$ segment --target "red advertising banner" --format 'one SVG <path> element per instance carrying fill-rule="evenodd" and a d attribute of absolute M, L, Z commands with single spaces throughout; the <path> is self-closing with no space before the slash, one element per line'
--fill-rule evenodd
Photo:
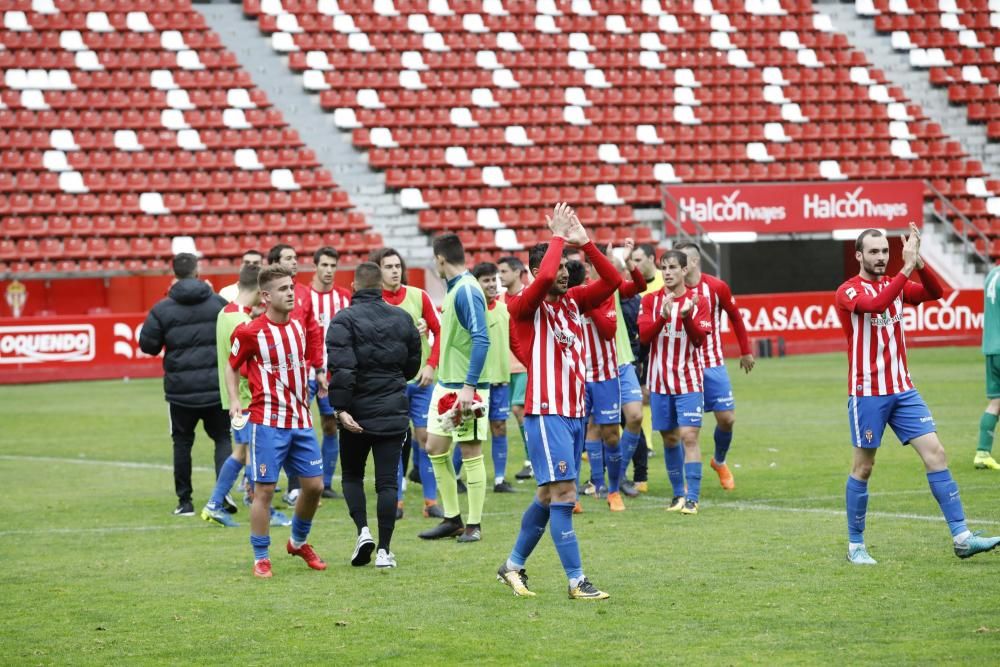
<path fill-rule="evenodd" d="M 846 350 L 846 340 L 838 317 L 834 292 L 804 292 L 779 294 L 736 296 L 737 303 L 751 340 L 769 340 L 775 345 L 780 344 L 788 354 Z M 962 290 L 951 292 L 939 301 L 928 302 L 915 307 L 905 306 L 902 322 L 908 346 L 978 345 L 981 340 L 983 321 L 983 290 Z M 723 322 L 724 344 L 728 355 L 737 355 L 739 351 L 727 319 Z"/>
<path fill-rule="evenodd" d="M 873 227 L 887 229 L 903 229 L 911 220 L 920 224 L 923 218 L 923 183 L 915 180 L 894 181 L 859 181 L 710 185 L 669 185 L 664 206 L 669 218 L 677 219 L 679 205 L 686 220 L 694 220 L 707 232 L 755 232 L 761 234 L 775 234 L 831 231 L 835 229 L 855 229 Z M 694 233 L 694 226 L 689 224 L 684 229 Z M 668 228 L 668 235 L 675 233 Z"/>
<path fill-rule="evenodd" d="M 162 373 L 162 358 L 145 355 L 138 347 L 138 336 L 146 314 L 113 315 L 109 314 L 42 318 L 0 319 L 0 384 L 133 377 L 156 377 Z"/>
<path fill-rule="evenodd" d="M 162 373 L 161 358 L 147 356 L 138 349 L 138 339 L 145 313 L 112 314 L 43 318 L 0 318 L 0 384 L 138 377 L 159 377 Z M 752 341 L 768 341 L 775 355 L 780 349 L 789 354 L 843 351 L 846 344 L 837 314 L 832 291 L 738 296 L 737 302 Z M 979 345 L 983 321 L 983 290 L 953 291 L 941 300 L 905 308 L 903 322 L 909 346 L 960 345 Z M 725 351 L 732 357 L 739 353 L 728 321 L 723 321 Z"/>

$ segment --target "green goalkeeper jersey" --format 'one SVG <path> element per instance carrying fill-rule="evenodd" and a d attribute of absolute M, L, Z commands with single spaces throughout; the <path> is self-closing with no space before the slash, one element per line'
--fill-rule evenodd
<path fill-rule="evenodd" d="M 1000 266 L 996 266 L 987 275 L 984 288 L 984 310 L 982 348 L 984 355 L 1000 355 L 1000 304 L 998 300 L 1000 296 Z"/>

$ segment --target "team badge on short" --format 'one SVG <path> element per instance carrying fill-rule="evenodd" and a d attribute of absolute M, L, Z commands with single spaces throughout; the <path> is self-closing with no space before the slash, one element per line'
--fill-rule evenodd
<path fill-rule="evenodd" d="M 267 473 L 267 465 L 265 464 L 260 464 L 259 467 L 259 472 L 260 476 L 265 476 Z"/>
<path fill-rule="evenodd" d="M 873 433 L 871 429 L 867 429 L 864 434 L 865 439 L 869 443 L 871 443 L 873 439 Z"/>
<path fill-rule="evenodd" d="M 560 474 L 565 474 L 567 471 L 568 466 L 566 461 L 559 461 L 558 463 L 558 467 Z"/>

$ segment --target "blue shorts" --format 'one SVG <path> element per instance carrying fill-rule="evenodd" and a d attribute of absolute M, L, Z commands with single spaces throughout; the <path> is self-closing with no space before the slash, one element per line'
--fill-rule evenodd
<path fill-rule="evenodd" d="M 639 382 L 637 373 L 634 365 L 630 363 L 619 366 L 619 374 L 621 401 L 622 405 L 633 402 L 642 402 L 643 398 L 642 392 L 642 388 Z"/>
<path fill-rule="evenodd" d="M 886 425 L 890 427 L 903 445 L 907 444 L 914 439 L 926 434 L 936 432 L 936 425 L 928 407 L 915 388 L 904 392 L 884 396 L 848 397 L 848 412 L 852 443 L 856 447 L 869 449 L 879 448 Z"/>
<path fill-rule="evenodd" d="M 651 392 L 650 397 L 650 407 L 652 415 L 652 428 L 657 431 L 669 431 L 679 427 L 701 427 L 703 415 L 703 395 L 700 391 L 674 395 Z"/>
<path fill-rule="evenodd" d="M 322 456 L 313 428 L 286 429 L 257 424 L 250 424 L 251 431 L 250 456 L 254 482 L 271 484 L 277 482 L 280 468 L 284 467 L 287 474 L 306 478 L 322 476 L 323 472 Z"/>
<path fill-rule="evenodd" d="M 249 420 L 244 424 L 243 428 L 238 430 L 232 429 L 232 439 L 234 444 L 243 445 L 249 445 L 251 441 L 251 425 Z M 243 411 L 243 415 L 249 415 L 249 410 Z"/>
<path fill-rule="evenodd" d="M 414 382 L 407 385 L 407 397 L 409 401 L 409 415 L 414 427 L 423 428 L 427 427 L 429 410 L 431 397 L 434 387 L 434 383 L 423 388 L 418 383 Z"/>
<path fill-rule="evenodd" d="M 585 413 L 588 419 L 592 417 L 595 423 L 600 425 L 613 424 L 619 424 L 621 420 L 621 396 L 619 378 L 615 377 L 599 382 L 587 382 L 585 386 L 586 390 L 585 397 Z"/>
<path fill-rule="evenodd" d="M 524 426 L 529 455 L 538 487 L 557 481 L 575 481 L 577 477 L 577 462 L 582 455 L 586 429 L 586 420 L 582 418 L 570 418 L 557 415 L 525 415 Z"/>
<path fill-rule="evenodd" d="M 725 365 L 718 366 L 704 369 L 704 408 L 705 412 L 730 411 L 736 409 L 730 379 Z"/>
<path fill-rule="evenodd" d="M 488 420 L 492 422 L 499 421 L 504 423 L 508 419 L 510 412 L 510 400 L 509 385 L 505 384 L 494 384 L 490 387 Z"/>
<path fill-rule="evenodd" d="M 317 399 L 317 404 L 321 415 L 327 416 L 331 416 L 335 413 L 327 398 Z M 311 404 L 313 400 L 316 396 L 319 389 L 318 382 L 314 379 L 308 381 L 309 397 L 308 401 Z"/>

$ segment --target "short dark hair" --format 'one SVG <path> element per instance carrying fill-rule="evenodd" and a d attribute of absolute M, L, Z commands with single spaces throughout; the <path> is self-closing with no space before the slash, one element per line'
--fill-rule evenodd
<path fill-rule="evenodd" d="M 583 284 L 586 279 L 587 271 L 583 263 L 577 260 L 569 260 L 567 263 L 567 270 L 569 274 L 568 279 L 568 283 L 570 288 Z"/>
<path fill-rule="evenodd" d="M 313 257 L 314 264 L 318 264 L 321 258 L 325 256 L 333 259 L 339 262 L 340 253 L 334 248 L 330 246 L 324 246 L 316 250 Z"/>
<path fill-rule="evenodd" d="M 295 250 L 291 245 L 280 243 L 271 248 L 268 252 L 267 257 L 267 264 L 276 264 L 280 261 L 281 253 L 286 249 Z"/>
<path fill-rule="evenodd" d="M 660 257 L 659 262 L 661 264 L 669 258 L 676 259 L 680 267 L 684 268 L 687 266 L 688 258 L 684 252 L 675 248 L 663 252 Z"/>
<path fill-rule="evenodd" d="M 258 276 L 258 284 L 260 289 L 264 290 L 276 280 L 286 277 L 291 278 L 294 276 L 290 270 L 280 265 L 275 263 L 261 269 Z"/>
<path fill-rule="evenodd" d="M 673 249 L 684 251 L 682 250 L 692 249 L 696 251 L 699 256 L 701 255 L 701 250 L 700 246 L 696 243 L 691 241 L 684 241 L 674 245 Z"/>
<path fill-rule="evenodd" d="M 496 264 L 506 264 L 513 270 L 519 272 L 523 272 L 525 268 L 523 261 L 515 256 L 511 255 L 501 257 L 497 260 Z"/>
<path fill-rule="evenodd" d="M 482 277 L 494 276 L 498 274 L 498 269 L 497 265 L 491 262 L 480 262 L 472 270 L 472 274 L 477 280 Z"/>
<path fill-rule="evenodd" d="M 376 264 L 381 267 L 381 263 L 383 259 L 394 256 L 399 257 L 402 264 L 402 257 L 398 251 L 391 247 L 382 247 L 372 250 L 369 254 L 368 261 Z"/>
<path fill-rule="evenodd" d="M 382 278 L 381 269 L 378 264 L 369 261 L 361 263 L 356 267 L 354 275 L 354 286 L 356 290 L 377 288 L 381 286 Z"/>
<path fill-rule="evenodd" d="M 465 265 L 465 255 L 464 248 L 461 241 L 457 235 L 453 233 L 445 233 L 435 237 L 432 243 L 432 249 L 435 257 L 441 256 L 448 264 L 457 265 Z"/>
<path fill-rule="evenodd" d="M 197 275 L 198 257 L 191 253 L 179 253 L 172 259 L 172 267 L 174 274 L 177 279 L 184 279 L 193 278 Z"/>
<path fill-rule="evenodd" d="M 528 261 L 529 270 L 534 270 L 539 267 L 548 249 L 549 245 L 548 243 L 538 243 L 529 250 Z"/>
<path fill-rule="evenodd" d="M 861 232 L 857 238 L 855 244 L 856 251 L 863 251 L 863 242 L 866 237 L 880 237 L 884 236 L 883 232 L 879 229 L 869 228 Z"/>
<path fill-rule="evenodd" d="M 258 278 L 261 271 L 261 267 L 252 265 L 242 267 L 239 274 L 238 286 L 240 291 L 253 291 L 259 288 Z"/>
<path fill-rule="evenodd" d="M 251 249 L 246 251 L 242 253 L 242 257 L 244 257 L 248 255 L 256 255 L 262 258 L 263 260 L 263 255 L 260 251 L 255 249 Z"/>
<path fill-rule="evenodd" d="M 653 243 L 641 243 L 634 247 L 636 249 L 640 249 L 647 255 L 645 256 L 656 258 L 656 249 Z"/>

